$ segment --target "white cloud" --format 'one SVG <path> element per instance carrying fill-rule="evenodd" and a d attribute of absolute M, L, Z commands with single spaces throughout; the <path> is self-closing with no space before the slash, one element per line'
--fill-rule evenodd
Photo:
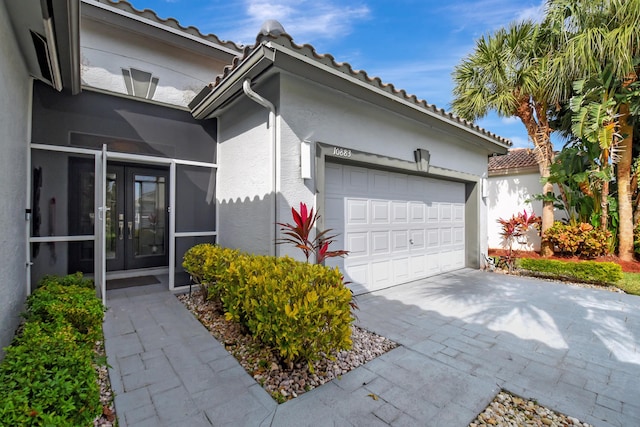
<path fill-rule="evenodd" d="M 344 5 L 331 2 L 319 2 L 307 0 L 245 0 L 245 7 L 246 17 L 237 23 L 234 29 L 230 29 L 228 37 L 245 44 L 253 44 L 262 24 L 269 19 L 278 20 L 297 43 L 307 43 L 311 40 L 340 38 L 350 33 L 354 24 L 359 21 L 369 18 L 370 10 L 367 6 L 358 4 Z"/>
<path fill-rule="evenodd" d="M 506 26 L 513 21 L 519 21 L 525 19 L 531 19 L 538 22 L 542 17 L 544 9 L 544 1 L 540 1 L 536 4 L 528 6 L 522 2 L 516 2 L 509 0 L 475 0 L 471 2 L 466 1 L 453 2 L 445 7 L 459 31 L 464 29 L 477 28 L 485 28 L 496 29 Z"/>
<path fill-rule="evenodd" d="M 539 5 L 530 7 L 525 9 L 520 12 L 516 18 L 517 21 L 526 20 L 530 20 L 536 22 L 541 22 L 544 16 L 545 4 L 543 1 Z"/>
<path fill-rule="evenodd" d="M 520 119 L 519 119 L 516 117 L 511 116 L 509 117 L 502 117 L 501 120 L 503 124 L 508 125 L 514 124 L 516 123 L 520 123 Z"/>

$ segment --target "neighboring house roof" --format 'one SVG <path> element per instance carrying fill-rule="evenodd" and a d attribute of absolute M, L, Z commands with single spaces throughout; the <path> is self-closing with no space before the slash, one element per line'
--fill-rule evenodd
<path fill-rule="evenodd" d="M 539 170 L 534 150 L 526 148 L 514 148 L 509 150 L 507 154 L 503 155 L 494 155 L 489 158 L 488 171 L 489 176 L 504 175 L 535 172 Z"/>
<path fill-rule="evenodd" d="M 230 41 L 226 41 L 219 39 L 215 34 L 202 34 L 199 29 L 193 26 L 185 27 L 180 24 L 179 21 L 171 17 L 164 19 L 159 17 L 154 11 L 149 9 L 139 10 L 134 7 L 128 2 L 124 0 L 83 0 L 83 2 L 89 3 L 93 2 L 107 5 L 125 12 L 170 28 L 194 37 L 219 45 L 228 49 L 233 52 L 238 53 L 242 52 L 243 46 Z"/>
<path fill-rule="evenodd" d="M 403 102 L 439 120 L 471 132 L 491 143 L 499 145 L 503 150 L 512 145 L 510 141 L 436 106 L 396 88 L 393 84 L 383 83 L 379 77 L 370 77 L 364 70 L 354 70 L 349 63 L 337 62 L 331 54 L 320 54 L 309 44 L 299 45 L 293 42 L 292 37 L 285 33 L 263 32 L 258 35 L 255 45 L 245 47 L 241 55 L 234 58 L 232 63 L 194 98 L 189 105 L 195 118 L 207 118 L 234 96 L 240 88 L 242 77 L 254 78 L 261 74 L 278 60 L 285 63 L 275 52 L 281 52 L 297 60 L 328 71 L 330 75 L 341 77 L 368 89 Z M 346 91 L 346 88 L 336 85 L 335 87 Z"/>

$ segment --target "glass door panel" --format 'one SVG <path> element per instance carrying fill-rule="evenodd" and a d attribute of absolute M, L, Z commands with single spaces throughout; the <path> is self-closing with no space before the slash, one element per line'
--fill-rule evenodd
<path fill-rule="evenodd" d="M 168 219 L 167 215 L 168 201 L 168 171 L 161 169 L 127 167 L 127 189 L 131 190 L 131 195 L 127 196 L 126 206 L 127 250 L 127 268 L 139 268 L 161 266 L 166 266 L 168 262 Z"/>
<path fill-rule="evenodd" d="M 124 187 L 125 167 L 118 165 L 108 164 L 105 182 L 106 188 L 105 195 L 106 193 L 105 205 L 107 208 L 105 215 L 105 251 L 107 266 L 107 271 L 125 270 L 124 225 L 125 216 L 124 207 L 126 191 Z"/>
<path fill-rule="evenodd" d="M 106 271 L 116 271 L 140 268 L 168 266 L 168 219 L 167 215 L 168 201 L 168 173 L 166 169 L 109 163 L 105 179 L 106 190 L 105 237 Z M 92 231 L 94 216 L 94 181 L 93 162 L 76 159 L 70 168 L 73 172 L 70 176 L 70 192 L 73 196 L 69 212 L 74 234 L 83 234 Z M 69 247 L 69 271 L 93 272 L 93 241 L 75 243 Z"/>

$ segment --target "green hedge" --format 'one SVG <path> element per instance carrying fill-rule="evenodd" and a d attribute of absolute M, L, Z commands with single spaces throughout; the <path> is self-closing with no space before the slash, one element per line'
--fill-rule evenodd
<path fill-rule="evenodd" d="M 183 265 L 186 270 L 200 279 L 206 277 L 215 281 L 205 283 L 209 288 L 209 297 L 221 298 L 227 319 L 239 322 L 247 327 L 252 334 L 266 344 L 276 349 L 286 364 L 301 360 L 310 362 L 333 350 L 348 349 L 351 345 L 351 324 L 353 320 L 350 303 L 352 298 L 351 291 L 344 285 L 340 271 L 320 265 L 299 262 L 287 257 L 280 258 L 250 255 L 208 244 L 194 246 L 186 253 Z"/>
<path fill-rule="evenodd" d="M 621 267 L 617 264 L 609 262 L 584 261 L 580 262 L 568 262 L 555 260 L 522 258 L 518 260 L 518 266 L 522 269 L 537 273 L 542 276 L 567 280 L 605 285 L 614 285 L 621 280 L 623 276 Z"/>
<path fill-rule="evenodd" d="M 5 358 L 0 366 L 0 425 L 41 426 L 91 426 L 95 417 L 101 413 L 100 393 L 97 375 L 93 365 L 95 339 L 102 336 L 103 305 L 96 297 L 93 289 L 67 284 L 74 279 L 62 278 L 59 282 L 49 276 L 27 300 L 26 322 L 21 332 L 6 350 Z"/>

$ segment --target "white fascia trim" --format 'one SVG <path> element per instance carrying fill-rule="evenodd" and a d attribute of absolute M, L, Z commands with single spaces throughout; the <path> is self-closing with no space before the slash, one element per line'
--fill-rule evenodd
<path fill-rule="evenodd" d="M 488 136 L 455 121 L 450 120 L 443 116 L 432 111 L 423 108 L 405 99 L 399 97 L 370 84 L 327 65 L 310 58 L 292 50 L 275 43 L 269 42 L 265 45 L 270 48 L 283 53 L 315 67 L 320 68 L 329 73 L 337 77 L 347 80 L 360 87 L 374 92 L 396 102 L 448 124 L 467 132 L 473 134 L 494 145 L 507 149 L 510 147 L 495 140 Z"/>
<path fill-rule="evenodd" d="M 233 55 L 233 56 L 237 56 L 240 52 L 210 41 L 173 28 L 129 13 L 120 9 L 111 7 L 104 4 L 95 2 L 90 0 L 80 0 L 85 4 L 99 8 L 107 11 L 141 23 L 145 25 L 148 25 L 187 39 L 209 46 Z"/>
<path fill-rule="evenodd" d="M 240 67 L 233 71 L 218 85 L 214 87 L 212 91 L 207 94 L 198 105 L 191 110 L 193 116 L 197 119 L 204 119 L 208 118 L 212 115 L 212 111 L 208 111 L 212 103 L 217 99 L 222 98 L 234 85 L 239 84 L 238 91 L 242 91 L 242 82 L 247 77 L 246 74 L 257 64 L 263 60 L 267 61 L 272 65 L 275 59 L 275 51 L 269 49 L 262 45 L 252 52 L 249 57 L 244 60 Z"/>

